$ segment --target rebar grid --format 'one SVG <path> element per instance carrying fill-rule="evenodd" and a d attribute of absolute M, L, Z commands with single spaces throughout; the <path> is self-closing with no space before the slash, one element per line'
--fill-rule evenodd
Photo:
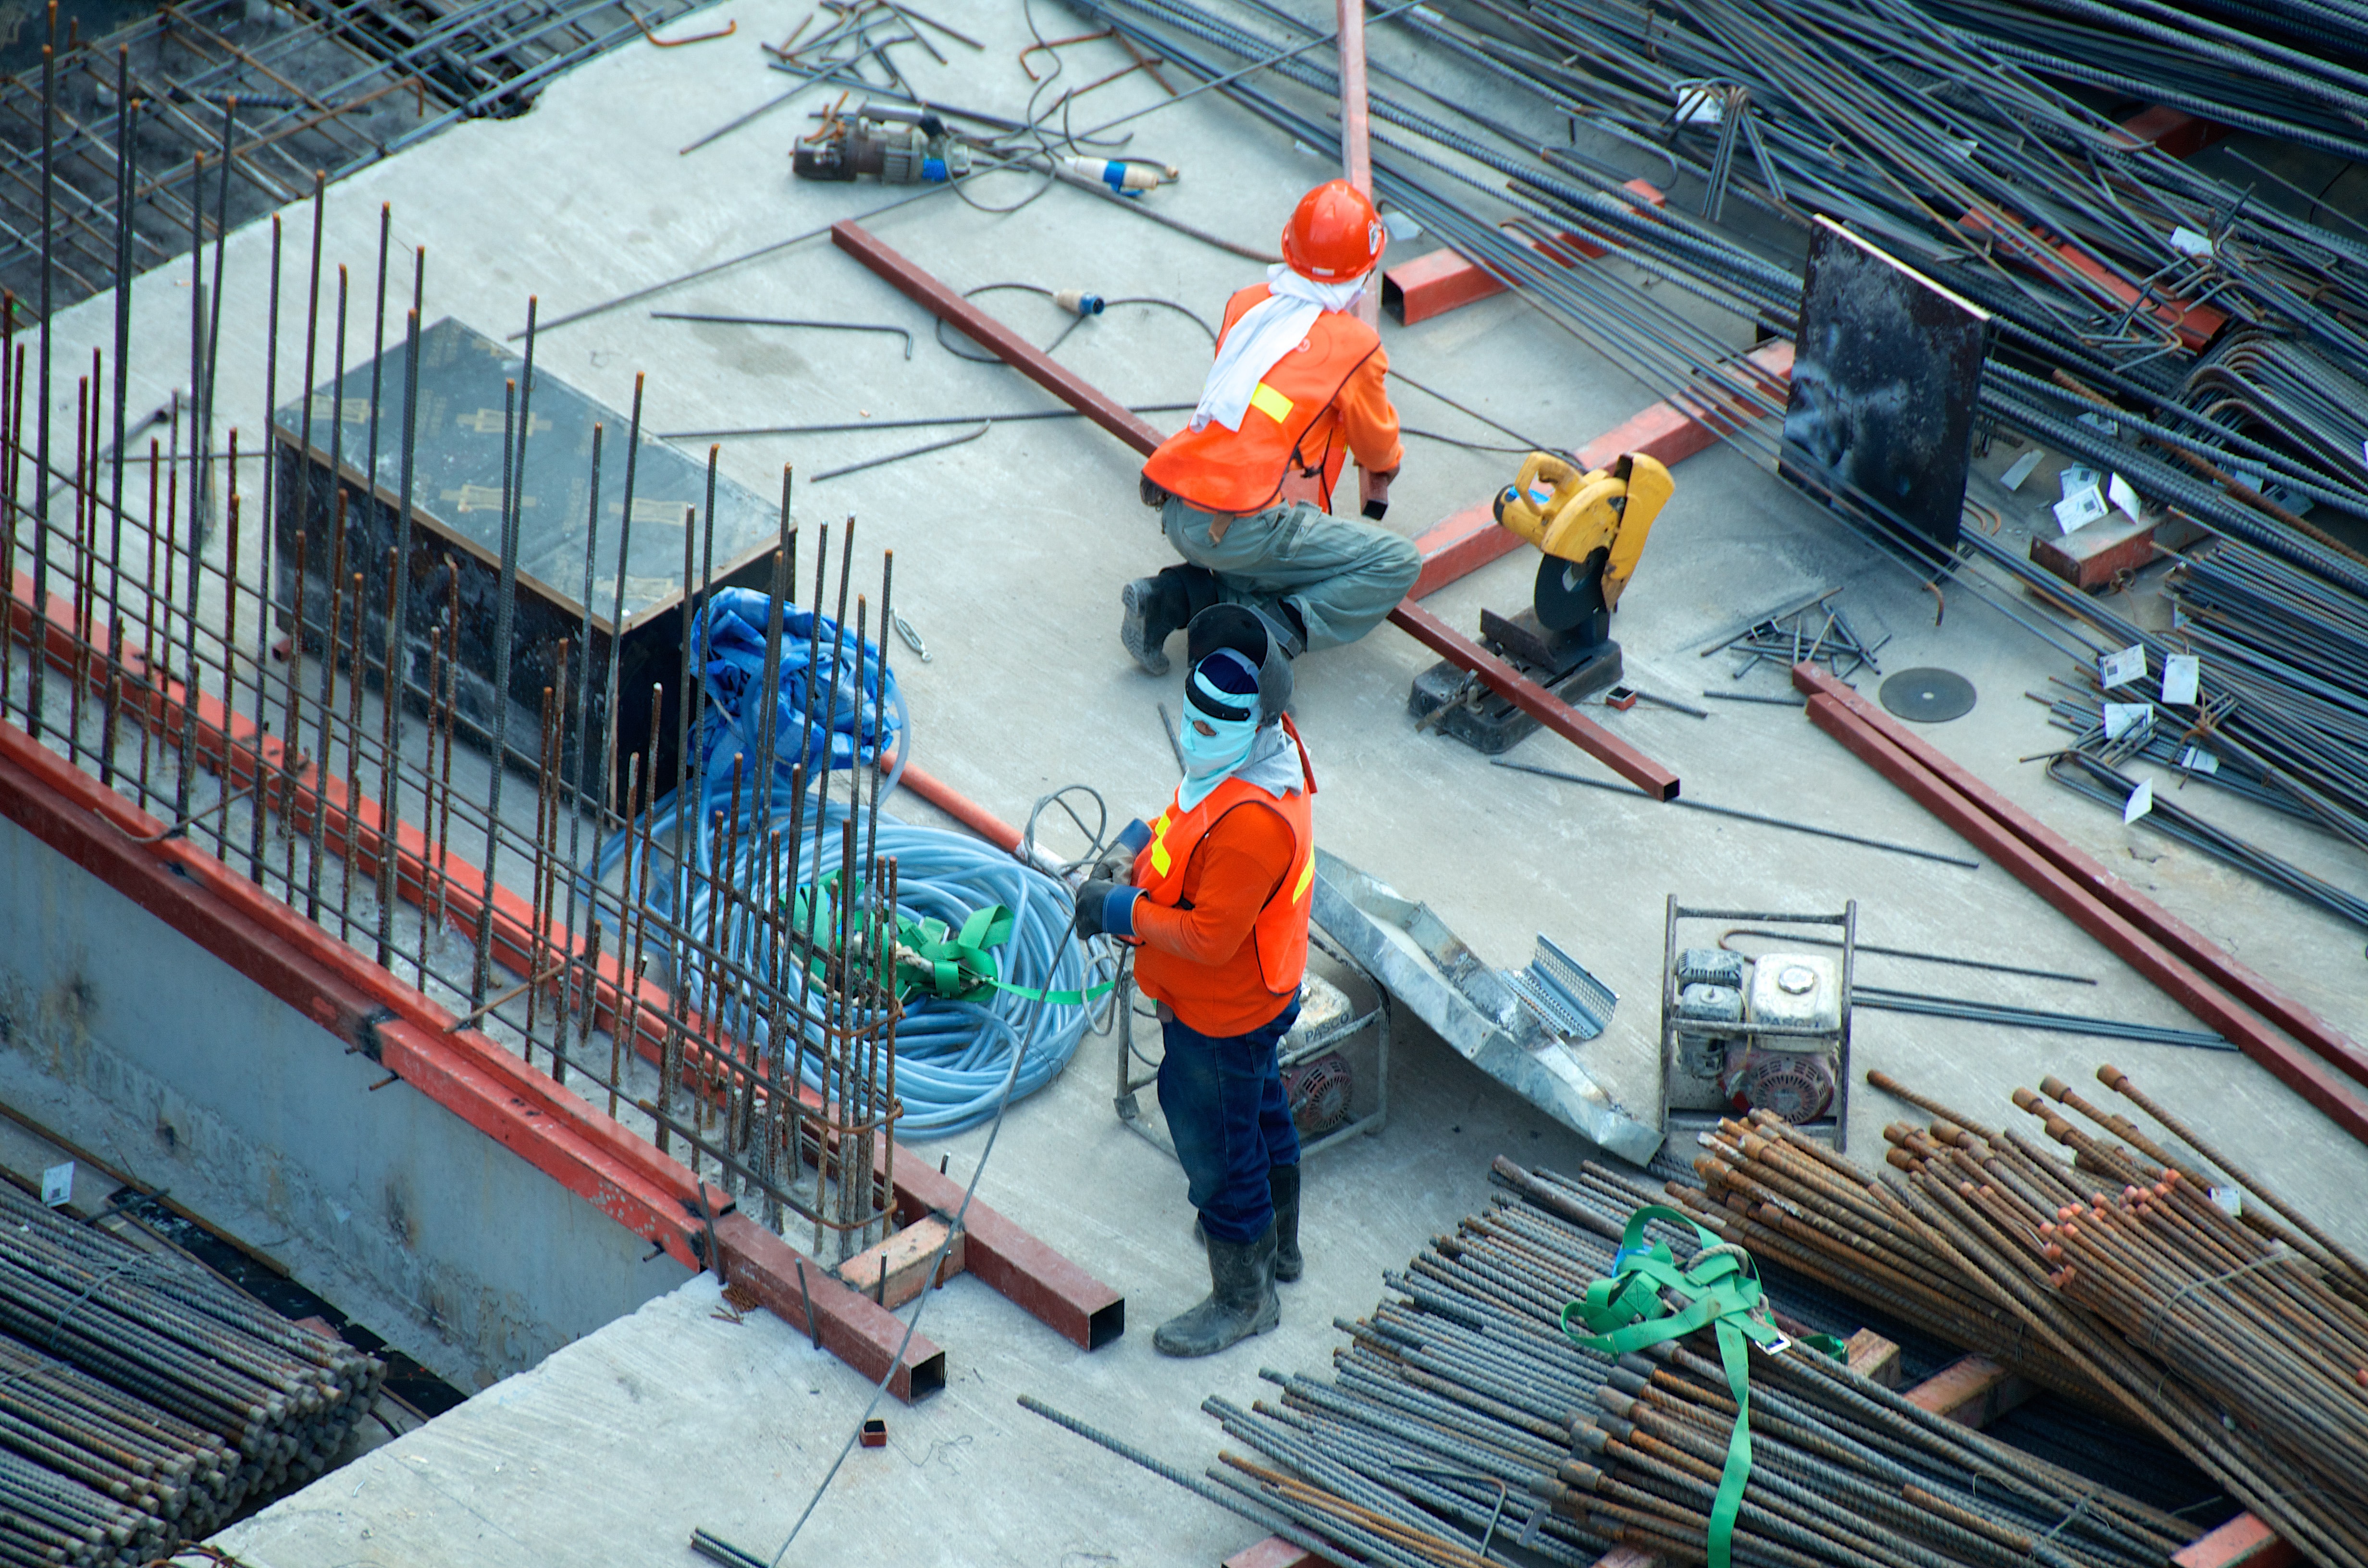
<path fill-rule="evenodd" d="M 418 309 L 404 310 L 404 384 L 376 389 L 367 421 L 371 443 L 399 441 L 404 478 L 396 545 L 365 558 L 341 476 L 319 517 L 287 535 L 293 571 L 275 571 L 274 529 L 246 526 L 237 426 L 216 455 L 205 434 L 215 313 L 204 225 L 192 222 L 192 379 L 140 459 L 108 447 L 104 353 L 76 374 L 75 440 L 50 464 L 24 429 L 34 377 L 11 298 L 0 297 L 0 538 L 10 591 L 0 604 L 0 713 L 154 818 L 152 835 L 193 843 L 487 1036 L 596 1100 L 727 1192 L 761 1199 L 770 1225 L 811 1225 L 817 1255 L 842 1257 L 894 1227 L 895 949 L 876 928 L 894 905 L 896 865 L 874 855 L 882 769 L 860 766 L 839 795 L 826 768 L 718 757 L 735 785 L 723 856 L 708 856 L 694 823 L 658 834 L 652 802 L 697 786 L 703 681 L 694 681 L 690 627 L 713 582 L 712 485 L 704 569 L 685 551 L 685 637 L 671 778 L 657 776 L 662 733 L 584 743 L 596 690 L 616 712 L 616 658 L 592 664 L 590 593 L 582 639 L 563 643 L 539 699 L 539 744 L 491 756 L 502 718 L 483 729 L 458 711 L 458 576 L 423 642 L 403 636 L 416 429 Z M 370 307 L 338 267 L 330 312 L 318 253 L 312 261 L 303 359 L 335 385 Z M 506 420 L 501 605 L 516 587 L 532 339 Z M 798 540 L 784 469 L 766 663 L 768 681 L 781 669 L 782 607 L 794 601 Z M 889 682 L 884 652 L 863 640 L 871 596 L 855 594 L 856 658 L 846 699 L 879 711 Z M 804 759 L 844 701 L 835 684 L 819 713 L 811 689 L 794 738 L 764 724 L 758 749 Z M 585 846 L 621 836 L 632 846 L 620 877 L 582 871 Z M 585 567 L 587 587 L 603 567 L 597 444 Z M 856 567 L 852 517 L 840 536 L 835 596 L 843 619 Z M 373 341 L 384 344 L 390 222 L 381 212 Z M 330 420 L 327 452 L 301 431 L 307 460 L 338 475 L 345 420 Z M 832 589 L 827 526 L 811 581 L 817 608 Z M 530 807 L 501 790 L 511 767 L 531 782 Z M 276 366 L 280 325 L 276 288 L 265 336 Z M 607 800 L 620 764 L 630 784 L 620 811 Z M 842 896 L 799 899 L 832 873 Z M 621 586 L 630 528 L 620 528 L 614 562 Z M 274 221 L 273 280 L 285 270 Z M 640 442 L 638 385 L 629 450 Z M 685 915 L 695 883 L 705 915 Z M 629 464 L 621 516 L 633 511 Z"/>

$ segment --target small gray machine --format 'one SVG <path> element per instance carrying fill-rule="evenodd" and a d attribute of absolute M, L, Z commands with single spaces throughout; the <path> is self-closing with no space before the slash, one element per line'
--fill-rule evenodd
<path fill-rule="evenodd" d="M 1680 906 L 1674 894 L 1668 899 L 1661 1028 L 1662 1131 L 1702 1129 L 1744 1110 L 1766 1109 L 1845 1150 L 1850 1079 L 1851 979 L 1855 954 L 1855 901 L 1838 915 L 1799 915 Z M 1715 945 L 1715 934 L 1680 928 L 1711 922 L 1839 928 L 1839 950 L 1778 947 L 1754 959 Z"/>

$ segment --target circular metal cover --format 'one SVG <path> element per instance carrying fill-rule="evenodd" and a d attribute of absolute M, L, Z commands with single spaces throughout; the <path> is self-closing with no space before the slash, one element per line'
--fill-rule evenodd
<path fill-rule="evenodd" d="M 1896 672 L 1884 680 L 1877 694 L 1883 706 L 1893 714 L 1914 722 L 1934 723 L 1953 720 L 1970 711 L 1975 705 L 1975 687 L 1963 676 L 1944 669 L 1927 667 Z"/>

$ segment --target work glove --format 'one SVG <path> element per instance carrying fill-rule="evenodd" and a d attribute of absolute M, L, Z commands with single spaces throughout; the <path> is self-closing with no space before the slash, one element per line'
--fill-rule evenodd
<path fill-rule="evenodd" d="M 1366 518 L 1378 521 L 1385 516 L 1388 506 L 1390 488 L 1399 471 L 1395 469 L 1382 472 L 1372 472 L 1360 469 L 1360 480 L 1362 514 Z"/>
<path fill-rule="evenodd" d="M 1080 939 L 1104 934 L 1128 941 L 1135 940 L 1132 912 L 1135 903 L 1142 895 L 1144 890 L 1099 878 L 1087 881 L 1077 892 L 1076 928 Z"/>
<path fill-rule="evenodd" d="M 1151 829 L 1140 818 L 1133 820 L 1121 830 L 1110 847 L 1093 869 L 1090 879 L 1122 883 L 1130 881 L 1134 861 L 1150 840 Z"/>

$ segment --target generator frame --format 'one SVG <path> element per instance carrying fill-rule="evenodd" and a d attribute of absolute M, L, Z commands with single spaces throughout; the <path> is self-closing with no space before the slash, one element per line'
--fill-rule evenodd
<path fill-rule="evenodd" d="M 1837 1153 L 1846 1153 L 1851 1085 L 1852 983 L 1855 954 L 1856 901 L 1849 900 L 1840 914 L 1804 914 L 1682 906 L 1673 892 L 1667 901 L 1660 1026 L 1659 1129 L 1666 1140 L 1673 1129 L 1697 1131 L 1715 1127 L 1729 1112 L 1673 1108 L 1672 1089 L 1679 1063 L 1677 1041 L 1679 1032 L 1706 1033 L 1700 1019 L 1681 1019 L 1678 1015 L 1679 922 L 1705 921 L 1839 927 L 1841 952 L 1837 1024 L 1833 1028 L 1742 1024 L 1734 1031 L 1741 1039 L 1832 1043 L 1836 1049 L 1836 1096 L 1830 1114 L 1800 1126 L 1803 1131 L 1829 1137 Z"/>
<path fill-rule="evenodd" d="M 1310 945 L 1341 966 L 1372 996 L 1371 1006 L 1360 1012 L 1353 996 L 1345 1017 L 1304 1032 L 1296 1027 L 1279 1044 L 1279 1068 L 1284 1070 L 1315 1059 L 1372 1027 L 1375 1033 L 1375 1099 L 1372 1110 L 1302 1144 L 1302 1160 L 1356 1135 L 1377 1135 L 1387 1123 L 1390 1052 L 1390 995 L 1378 980 L 1322 929 L 1311 922 Z M 1112 1105 L 1121 1123 L 1173 1159 L 1176 1152 L 1165 1128 L 1145 1115 L 1137 1094 L 1156 1082 L 1157 1058 L 1144 1057 L 1134 1047 L 1135 1019 L 1156 1017 L 1151 1011 L 1138 1011 L 1131 963 L 1114 996 L 1110 1030 L 1115 1038 L 1115 1089 Z M 1133 1064 L 1143 1061 L 1150 1069 L 1137 1077 Z"/>

